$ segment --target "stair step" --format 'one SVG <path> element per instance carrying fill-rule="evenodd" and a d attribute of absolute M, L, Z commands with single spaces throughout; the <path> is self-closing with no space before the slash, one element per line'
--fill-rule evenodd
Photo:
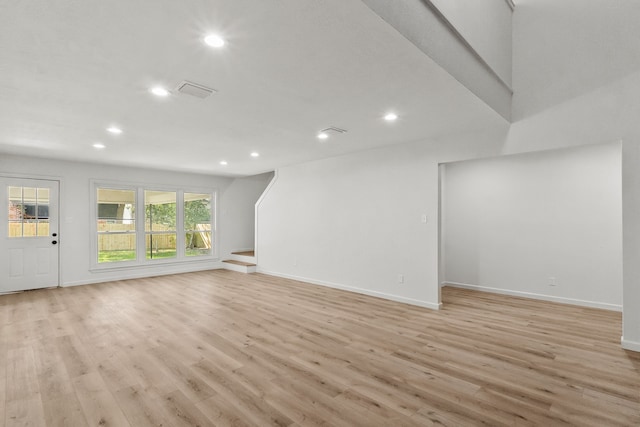
<path fill-rule="evenodd" d="M 257 271 L 257 267 L 255 263 L 247 262 L 234 259 L 229 259 L 227 260 L 223 260 L 222 263 L 225 269 L 243 273 L 253 273 Z"/>
<path fill-rule="evenodd" d="M 237 265 L 250 267 L 251 266 L 256 266 L 256 264 L 247 262 L 229 259 L 230 260 L 223 260 L 222 262 L 233 264 Z"/>
<path fill-rule="evenodd" d="M 246 251 L 232 252 L 232 255 L 238 255 L 243 256 L 254 257 L 255 255 L 255 251 L 253 250 L 249 251 Z"/>

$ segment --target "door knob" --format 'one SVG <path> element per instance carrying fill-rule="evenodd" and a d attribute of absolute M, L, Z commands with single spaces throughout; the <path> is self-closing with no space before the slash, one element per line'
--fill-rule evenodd
<path fill-rule="evenodd" d="M 52 235 L 53 237 L 57 237 L 57 233 L 53 233 Z"/>
<path fill-rule="evenodd" d="M 53 242 L 52 240 L 52 244 L 55 245 L 58 243 L 55 239 Z"/>

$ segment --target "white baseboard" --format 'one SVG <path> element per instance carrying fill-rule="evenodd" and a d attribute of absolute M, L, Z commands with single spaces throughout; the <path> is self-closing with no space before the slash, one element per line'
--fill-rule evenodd
<path fill-rule="evenodd" d="M 625 340 L 623 336 L 621 339 L 621 344 L 623 349 L 629 350 L 637 352 L 640 352 L 640 342 Z"/>
<path fill-rule="evenodd" d="M 418 300 L 390 294 L 339 284 L 286 274 L 264 270 L 258 266 L 257 272 L 264 274 L 303 282 L 315 285 L 323 286 L 380 298 L 398 302 L 404 303 L 434 310 L 438 310 L 441 308 L 441 304 Z"/>
<path fill-rule="evenodd" d="M 441 286 L 449 286 L 492 293 L 529 298 L 547 301 L 581 306 L 608 310 L 622 312 L 622 306 L 613 304 L 590 301 L 575 299 L 553 296 L 549 295 L 502 289 L 456 282 L 446 281 L 441 284 Z"/>
<path fill-rule="evenodd" d="M 151 268 L 143 271 L 122 271 L 116 276 L 111 275 L 93 279 L 65 282 L 61 283 L 61 287 L 69 287 L 103 283 L 107 282 L 143 278 L 161 276 L 194 272 L 221 269 L 222 267 L 219 261 L 212 264 L 202 265 L 192 264 L 185 266 L 176 267 L 169 269 L 164 269 L 155 271 Z"/>

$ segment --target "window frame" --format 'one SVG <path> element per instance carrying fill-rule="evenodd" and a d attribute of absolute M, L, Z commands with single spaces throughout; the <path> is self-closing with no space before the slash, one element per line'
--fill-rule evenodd
<path fill-rule="evenodd" d="M 217 230 L 218 212 L 218 190 L 210 187 L 179 186 L 137 183 L 124 183 L 115 181 L 97 180 L 90 180 L 91 194 L 90 201 L 91 231 L 90 235 L 91 253 L 91 265 L 90 270 L 94 271 L 149 267 L 155 265 L 185 264 L 219 260 L 219 242 Z M 135 191 L 135 218 L 136 259 L 128 261 L 106 262 L 98 263 L 98 232 L 97 228 L 98 202 L 97 192 L 102 188 L 109 189 Z M 166 258 L 146 259 L 146 233 L 145 214 L 146 208 L 145 191 L 164 191 L 176 193 L 176 256 L 172 258 Z M 185 242 L 186 238 L 184 226 L 184 193 L 197 193 L 211 195 L 211 228 L 212 248 L 209 254 L 194 256 L 186 256 Z"/>
<path fill-rule="evenodd" d="M 7 186 L 8 199 L 5 201 L 8 205 L 8 213 L 6 225 L 7 229 L 7 239 L 24 239 L 49 238 L 49 230 L 50 222 L 49 217 L 50 195 L 50 188 L 46 187 L 41 187 L 30 185 L 11 185 Z M 11 188 L 20 188 L 20 204 L 14 206 L 19 207 L 20 213 L 20 219 L 11 219 Z M 35 201 L 32 203 L 25 203 L 25 189 L 31 189 L 35 190 Z M 49 194 L 47 198 L 48 204 L 40 204 L 40 190 L 46 190 Z M 25 235 L 25 225 L 34 224 L 35 235 Z M 11 224 L 20 224 L 20 235 L 12 235 L 11 230 Z M 40 216 L 40 207 L 47 207 L 47 216 Z M 47 233 L 40 234 L 41 224 L 47 224 Z M 27 215 L 27 207 L 34 208 L 34 215 Z"/>
<path fill-rule="evenodd" d="M 147 188 L 143 188 L 144 220 L 145 223 L 143 227 L 144 231 L 144 256 L 145 260 L 150 262 L 159 261 L 165 259 L 177 261 L 179 258 L 178 248 L 180 244 L 179 237 L 177 237 L 184 233 L 179 233 L 178 214 L 179 209 L 178 204 L 180 197 L 179 192 L 174 190 L 154 190 Z M 175 193 L 175 200 L 176 208 L 175 219 L 175 229 L 166 231 L 154 231 L 151 223 L 149 231 L 146 229 L 147 221 L 146 213 L 147 207 L 147 192 L 158 192 Z M 176 253 L 175 257 L 165 258 L 147 258 L 147 244 L 146 240 L 148 236 L 153 242 L 153 236 L 168 235 L 175 235 L 176 237 Z"/>
<path fill-rule="evenodd" d="M 198 259 L 209 256 L 215 256 L 217 253 L 216 246 L 217 248 L 216 224 L 217 216 L 215 212 L 217 205 L 216 194 L 209 192 L 196 192 L 188 190 L 182 191 L 181 204 L 182 208 L 180 217 L 178 217 L 176 221 L 180 221 L 182 227 L 182 231 L 181 235 L 183 240 L 180 247 L 183 252 L 183 257 L 186 259 Z M 203 255 L 186 255 L 186 236 L 187 232 L 200 232 L 197 230 L 187 230 L 185 222 L 185 202 L 184 197 L 185 193 L 192 194 L 207 194 L 210 198 L 209 202 L 210 206 L 210 229 L 211 239 L 213 243 L 210 253 Z"/>
<path fill-rule="evenodd" d="M 95 240 L 96 241 L 91 243 L 96 256 L 92 260 L 96 266 L 111 265 L 123 266 L 123 267 L 135 265 L 138 259 L 140 246 L 139 245 L 137 233 L 138 231 L 138 223 L 139 219 L 138 215 L 139 205 L 139 196 L 135 186 L 109 185 L 104 185 L 96 186 L 93 190 L 93 207 L 94 211 L 92 215 L 92 227 L 96 229 L 91 233 Z M 111 232 L 103 234 L 126 235 L 133 235 L 136 243 L 135 250 L 136 257 L 134 259 L 126 261 L 120 261 L 112 263 L 100 263 L 98 260 L 99 251 L 98 250 L 100 232 L 98 231 L 97 226 L 99 218 L 98 201 L 97 193 L 99 189 L 104 189 L 126 191 L 132 191 L 134 195 L 135 216 L 134 217 L 135 229 L 132 231 Z"/>

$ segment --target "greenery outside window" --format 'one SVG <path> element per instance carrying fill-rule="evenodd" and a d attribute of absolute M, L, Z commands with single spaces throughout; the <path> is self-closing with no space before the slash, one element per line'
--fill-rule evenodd
<path fill-rule="evenodd" d="M 136 221 L 135 217 L 136 197 L 136 191 L 107 188 L 98 188 L 97 193 L 97 208 L 98 262 L 104 263 L 136 260 Z"/>
<path fill-rule="evenodd" d="M 176 262 L 216 256 L 215 227 L 215 192 L 187 191 L 179 189 L 153 189 L 94 183 L 95 229 L 93 235 L 93 247 L 97 249 L 93 256 L 94 268 L 110 268 L 118 266 L 142 266 L 149 263 Z"/>
<path fill-rule="evenodd" d="M 145 190 L 144 194 L 145 204 L 145 237 L 146 259 L 176 258 L 177 254 L 176 247 L 176 192 L 162 191 L 153 191 Z"/>
<path fill-rule="evenodd" d="M 184 193 L 184 220 L 185 242 L 185 256 L 199 256 L 211 254 L 212 250 L 211 215 L 211 194 L 195 193 Z"/>

